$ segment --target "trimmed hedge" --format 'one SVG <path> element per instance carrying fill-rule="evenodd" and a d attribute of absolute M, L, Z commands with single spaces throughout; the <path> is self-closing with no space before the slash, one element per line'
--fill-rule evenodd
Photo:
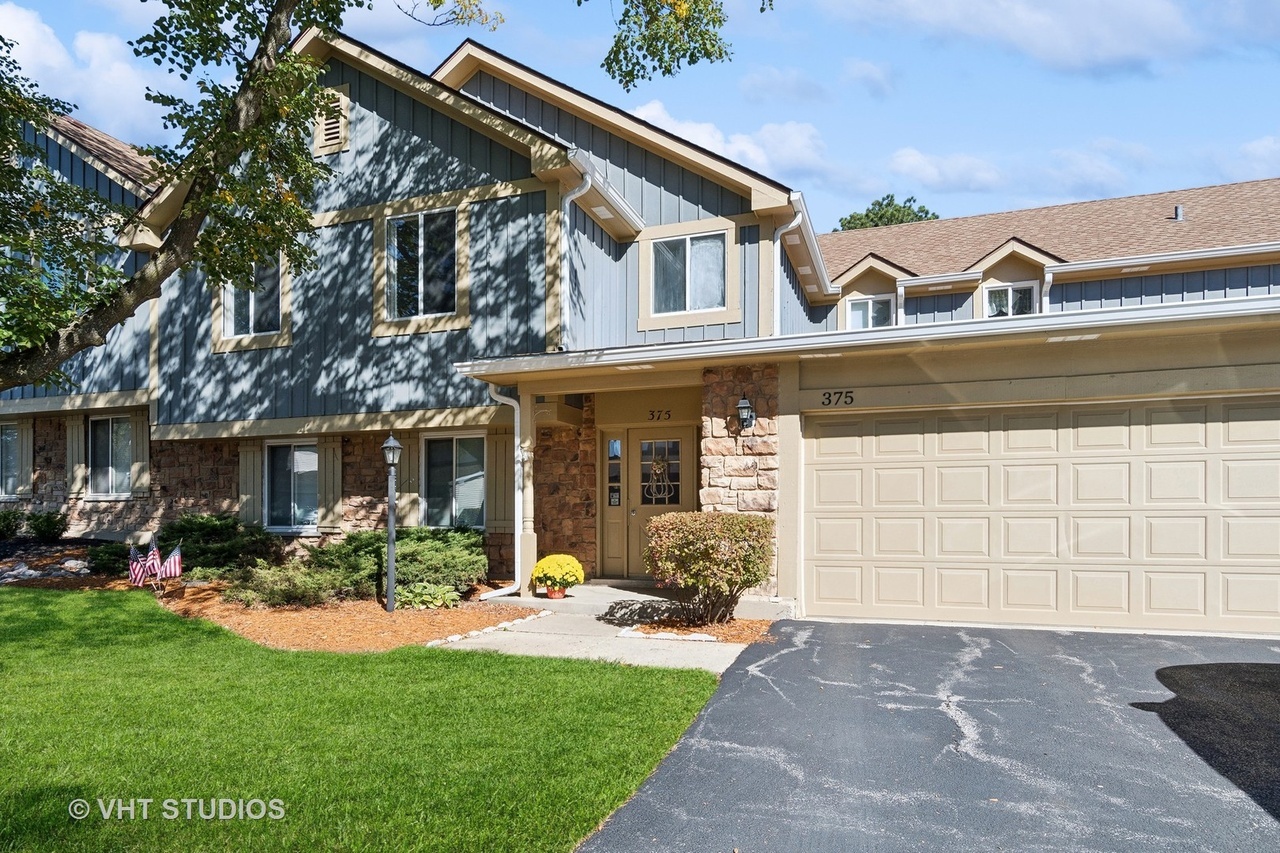
<path fill-rule="evenodd" d="M 418 583 L 450 586 L 462 593 L 487 576 L 488 560 L 483 548 L 483 532 L 467 528 L 442 529 L 432 528 L 398 528 L 396 540 L 396 571 L 397 585 L 409 586 Z M 335 571 L 346 577 L 367 579 L 371 583 L 384 574 L 388 534 L 383 530 L 351 533 L 343 541 L 309 549 L 308 564 L 316 571 Z"/>
<path fill-rule="evenodd" d="M 0 510 L 0 542 L 16 537 L 20 532 L 26 520 L 26 514 L 22 510 L 12 509 Z"/>
<path fill-rule="evenodd" d="M 66 513 L 50 512 L 33 512 L 28 514 L 26 519 L 28 530 L 39 541 L 43 543 L 54 543 L 62 538 L 69 526 L 68 518 Z"/>
<path fill-rule="evenodd" d="M 162 526 L 156 534 L 157 546 L 165 557 L 181 541 L 184 575 L 209 578 L 226 578 L 242 573 L 262 562 L 279 566 L 284 560 L 284 544 L 282 539 L 255 523 L 246 524 L 230 514 L 203 514 L 189 513 Z M 89 566 L 91 571 L 106 574 L 125 574 L 128 568 L 129 545 L 120 543 L 109 543 L 89 548 Z"/>
<path fill-rule="evenodd" d="M 662 584 L 680 590 L 678 599 L 686 620 L 696 625 L 729 622 L 742 594 L 764 582 L 769 575 L 773 550 L 774 519 L 767 517 L 727 513 L 682 512 L 659 515 L 651 519 L 645 529 L 649 540 L 643 558 L 652 576 Z"/>

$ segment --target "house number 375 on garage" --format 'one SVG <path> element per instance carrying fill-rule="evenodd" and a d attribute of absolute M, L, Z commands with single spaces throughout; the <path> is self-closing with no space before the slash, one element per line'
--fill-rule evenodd
<path fill-rule="evenodd" d="M 821 405 L 824 407 L 847 406 L 854 404 L 854 392 L 851 390 L 836 390 L 822 392 L 821 399 Z"/>

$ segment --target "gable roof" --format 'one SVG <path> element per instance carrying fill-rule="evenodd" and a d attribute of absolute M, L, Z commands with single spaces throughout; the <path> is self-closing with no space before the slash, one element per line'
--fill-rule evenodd
<path fill-rule="evenodd" d="M 728 185 L 750 199 L 753 211 L 781 214 L 790 212 L 791 189 L 776 181 L 658 127 L 623 110 L 549 77 L 471 39 L 467 39 L 432 73 L 432 77 L 457 91 L 480 69 L 509 82 L 523 84 L 544 99 L 622 137 L 647 147 L 660 149 L 663 154 L 691 171 Z"/>
<path fill-rule="evenodd" d="M 817 240 L 831 276 L 835 279 L 868 256 L 875 255 L 920 276 L 966 271 L 1013 239 L 1064 262 L 1130 257 L 1280 241 L 1280 179 L 1262 180 L 958 218 L 933 220 L 877 228 L 819 234 Z M 1174 220 L 1175 204 L 1182 206 L 1183 220 Z"/>
<path fill-rule="evenodd" d="M 136 195 L 145 198 L 158 188 L 153 162 L 134 147 L 78 120 L 67 115 L 60 115 L 53 118 L 47 131 L 62 145 L 87 160 Z"/>

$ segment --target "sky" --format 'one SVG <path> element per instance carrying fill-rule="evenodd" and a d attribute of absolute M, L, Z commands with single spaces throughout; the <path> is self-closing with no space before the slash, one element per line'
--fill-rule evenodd
<path fill-rule="evenodd" d="M 817 231 L 832 230 L 841 217 L 890 192 L 949 217 L 1280 176 L 1280 4 L 1274 0 L 775 0 L 773 10 L 761 13 L 759 0 L 725 0 L 733 57 L 729 63 L 699 64 L 626 92 L 599 68 L 612 39 L 618 0 L 486 0 L 507 19 L 497 30 L 426 27 L 407 19 L 392 0 L 374 0 L 372 9 L 352 9 L 343 28 L 349 35 L 428 73 L 468 36 L 531 67 L 803 192 Z M 157 109 L 143 98 L 147 87 L 174 92 L 180 81 L 132 55 L 127 41 L 146 32 L 162 6 L 154 0 L 0 0 L 0 34 L 18 42 L 14 57 L 45 92 L 77 104 L 78 118 L 133 144 L 166 140 Z"/>

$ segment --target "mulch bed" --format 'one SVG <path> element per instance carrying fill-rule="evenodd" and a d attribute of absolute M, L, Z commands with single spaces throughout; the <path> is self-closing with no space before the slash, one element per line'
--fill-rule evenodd
<path fill-rule="evenodd" d="M 399 609 L 389 615 L 376 600 L 334 602 L 317 607 L 249 607 L 223 600 L 224 583 L 182 587 L 171 581 L 167 593 L 158 600 L 168 609 L 185 617 L 207 619 L 261 645 L 284 650 L 348 652 L 384 651 L 407 645 L 419 645 L 512 621 L 537 612 L 525 607 L 473 600 L 493 587 L 483 586 L 472 589 L 469 600 L 452 609 L 423 610 Z M 708 634 L 720 641 L 732 643 L 773 642 L 767 633 L 770 620 L 735 620 L 723 625 L 693 627 L 668 618 L 633 626 L 635 630 L 647 633 Z M 22 560 L 34 569 L 48 568 L 68 558 L 85 560 L 91 540 L 65 540 L 49 545 L 23 539 L 0 543 L 0 562 Z M 74 590 L 110 590 L 152 594 L 148 588 L 133 588 L 126 578 L 93 575 L 71 578 L 50 578 L 18 582 L 13 585 Z"/>

